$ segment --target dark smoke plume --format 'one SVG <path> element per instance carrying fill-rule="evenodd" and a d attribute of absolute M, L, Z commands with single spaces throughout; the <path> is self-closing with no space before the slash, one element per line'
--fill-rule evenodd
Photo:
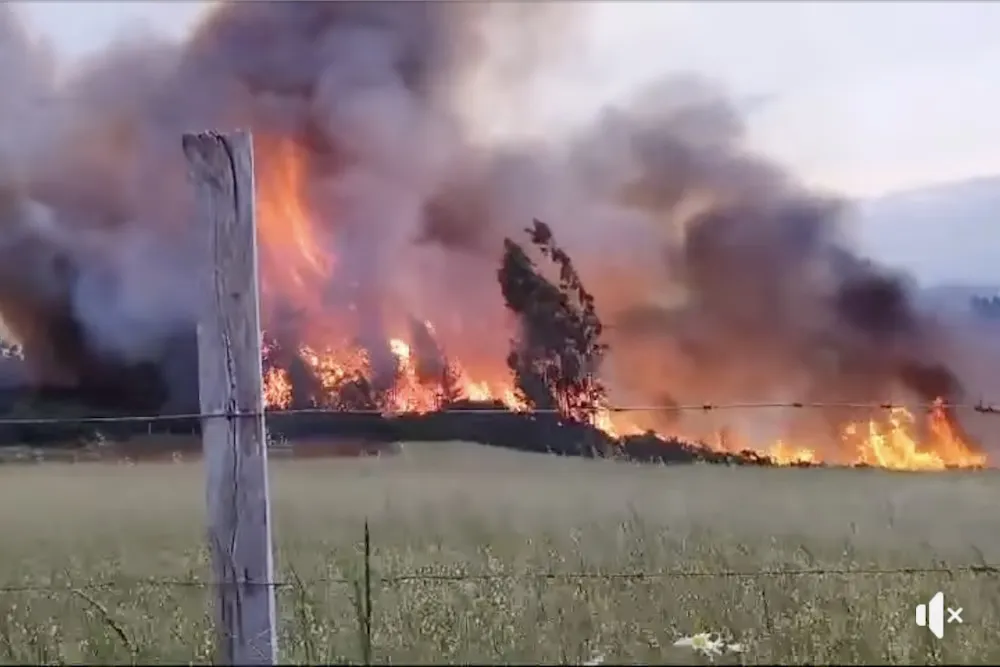
<path fill-rule="evenodd" d="M 196 321 L 203 247 L 193 214 L 178 137 L 190 129 L 249 127 L 261 141 L 292 140 L 308 155 L 308 199 L 329 250 L 336 253 L 336 276 L 314 293 L 310 307 L 336 314 L 351 306 L 375 373 L 392 372 L 382 303 L 406 303 L 406 316 L 431 321 L 449 358 L 491 357 L 502 366 L 510 333 L 494 277 L 504 241 L 535 217 L 550 223 L 592 291 L 608 332 L 607 382 L 616 403 L 696 402 L 777 398 L 883 400 L 903 389 L 922 398 L 957 398 L 961 387 L 939 358 L 939 331 L 912 307 L 904 282 L 853 255 L 838 234 L 843 203 L 809 193 L 771 163 L 744 150 L 742 120 L 720 92 L 696 76 L 673 77 L 617 107 L 604 109 L 569 141 L 485 142 L 473 130 L 471 100 L 506 101 L 505 113 L 532 106 L 537 71 L 574 46 L 572 24 L 576 10 L 558 3 L 275 2 L 239 2 L 220 5 L 185 44 L 120 43 L 57 77 L 52 56 L 26 33 L 6 5 L 0 12 L 0 312 L 10 334 L 22 342 L 39 382 L 76 384 L 106 375 L 110 365 L 160 359 L 167 341 Z M 283 294 L 265 303 L 265 327 L 294 321 L 277 315 Z M 282 330 L 285 351 L 298 334 Z M 268 151 L 260 150 L 259 167 L 266 174 Z"/>

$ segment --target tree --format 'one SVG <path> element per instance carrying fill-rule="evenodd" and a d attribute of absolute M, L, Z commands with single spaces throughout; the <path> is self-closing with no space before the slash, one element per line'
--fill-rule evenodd
<path fill-rule="evenodd" d="M 507 308 L 518 316 L 520 326 L 507 360 L 522 398 L 536 410 L 554 410 L 568 418 L 585 423 L 594 423 L 597 413 L 607 408 L 607 392 L 598 374 L 608 348 L 601 340 L 603 326 L 596 313 L 593 296 L 586 291 L 568 255 L 556 244 L 551 229 L 544 223 L 534 219 L 532 227 L 525 230 L 542 255 L 558 267 L 559 283 L 554 283 L 543 276 L 523 248 L 509 238 L 504 240 L 504 253 L 498 277 Z"/>
<path fill-rule="evenodd" d="M 971 300 L 971 306 L 974 314 L 984 319 L 991 320 L 1000 320 L 1000 297 L 996 296 L 991 297 L 975 296 Z"/>

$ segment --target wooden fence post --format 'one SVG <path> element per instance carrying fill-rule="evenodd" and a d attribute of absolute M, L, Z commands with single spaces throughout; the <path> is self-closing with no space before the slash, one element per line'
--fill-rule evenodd
<path fill-rule="evenodd" d="M 224 413 L 230 416 L 202 418 L 203 445 L 207 479 L 208 531 L 216 587 L 218 662 L 231 665 L 276 664 L 275 605 L 267 471 L 267 452 L 263 408 L 261 338 L 254 194 L 252 138 L 248 131 L 225 134 L 211 132 L 183 135 L 182 144 L 198 199 L 198 210 L 210 250 L 211 277 L 206 289 L 211 302 L 205 310 L 198 329 L 200 406 L 203 413 Z"/>

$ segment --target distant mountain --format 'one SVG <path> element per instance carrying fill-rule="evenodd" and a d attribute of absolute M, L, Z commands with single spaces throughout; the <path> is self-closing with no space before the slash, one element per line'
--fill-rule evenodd
<path fill-rule="evenodd" d="M 898 192 L 858 202 L 856 224 L 852 230 L 862 250 L 876 259 L 909 272 L 923 285 L 941 284 L 982 287 L 1000 285 L 1000 176 L 993 176 Z"/>
<path fill-rule="evenodd" d="M 929 286 L 920 289 L 916 295 L 918 302 L 929 311 L 940 313 L 947 313 L 967 315 L 972 315 L 972 298 L 977 297 L 991 297 L 1000 295 L 1000 285 L 968 285 L 942 284 Z"/>

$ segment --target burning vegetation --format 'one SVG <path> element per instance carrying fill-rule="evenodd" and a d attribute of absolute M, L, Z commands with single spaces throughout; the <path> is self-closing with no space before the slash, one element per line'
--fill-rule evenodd
<path fill-rule="evenodd" d="M 337 414 L 315 416 L 328 428 L 385 439 L 462 438 L 532 449 L 638 458 L 857 463 L 904 469 L 983 465 L 987 457 L 948 407 L 967 394 L 950 358 L 954 329 L 914 306 L 905 279 L 855 254 L 840 232 L 847 203 L 811 191 L 745 146 L 743 122 L 724 94 L 700 77 L 675 75 L 621 103 L 598 110 L 586 125 L 532 140 L 483 138 L 481 112 L 468 99 L 515 99 L 543 71 L 554 41 L 531 36 L 569 32 L 571 5 L 464 3 L 258 3 L 220 3 L 184 44 L 124 42 L 57 76 L 45 46 L 28 35 L 8 6 L 0 6 L 0 61 L 6 96 L 0 111 L 0 310 L 5 335 L 23 347 L 29 386 L 45 394 L 134 411 L 192 411 L 198 406 L 192 334 L 201 306 L 205 243 L 194 218 L 179 137 L 191 129 L 242 126 L 254 131 L 267 405 L 273 408 L 331 407 Z M 791 401 L 830 405 L 783 415 L 781 434 L 761 436 L 753 414 L 679 410 L 678 406 Z M 927 415 L 837 405 L 936 402 Z M 307 428 L 275 414 L 272 428 Z"/>
<path fill-rule="evenodd" d="M 551 428 L 508 440 L 510 416 L 482 423 L 488 432 L 469 437 L 521 448 L 654 460 L 699 460 L 788 465 L 813 465 L 824 461 L 813 448 L 789 445 L 779 440 L 763 451 L 733 448 L 724 442 L 691 444 L 650 431 L 644 432 L 627 422 L 617 424 L 599 371 L 608 347 L 600 338 L 604 327 L 597 315 L 593 296 L 585 289 L 566 252 L 557 245 L 550 227 L 537 219 L 526 232 L 541 256 L 557 266 L 558 283 L 547 280 L 522 246 L 507 238 L 498 277 L 507 308 L 517 316 L 519 326 L 506 362 L 513 382 L 501 387 L 473 381 L 458 362 L 447 358 L 435 340 L 431 323 L 414 321 L 411 336 L 430 359 L 415 357 L 410 344 L 397 337 L 388 342 L 396 362 L 392 378 L 378 391 L 370 380 L 371 369 L 365 349 L 316 351 L 304 346 L 289 358 L 306 373 L 307 398 L 298 401 L 291 370 L 276 364 L 275 344 L 265 344 L 265 401 L 269 408 L 319 407 L 350 411 L 378 411 L 387 416 L 459 410 L 460 420 L 472 416 L 466 410 L 543 413 Z M 842 458 L 836 463 L 898 469 L 938 470 L 953 467 L 982 467 L 987 457 L 963 431 L 942 399 L 937 397 L 928 411 L 923 431 L 906 407 L 893 407 L 865 421 L 850 421 L 841 428 Z M 540 434 L 550 442 L 536 442 Z"/>

